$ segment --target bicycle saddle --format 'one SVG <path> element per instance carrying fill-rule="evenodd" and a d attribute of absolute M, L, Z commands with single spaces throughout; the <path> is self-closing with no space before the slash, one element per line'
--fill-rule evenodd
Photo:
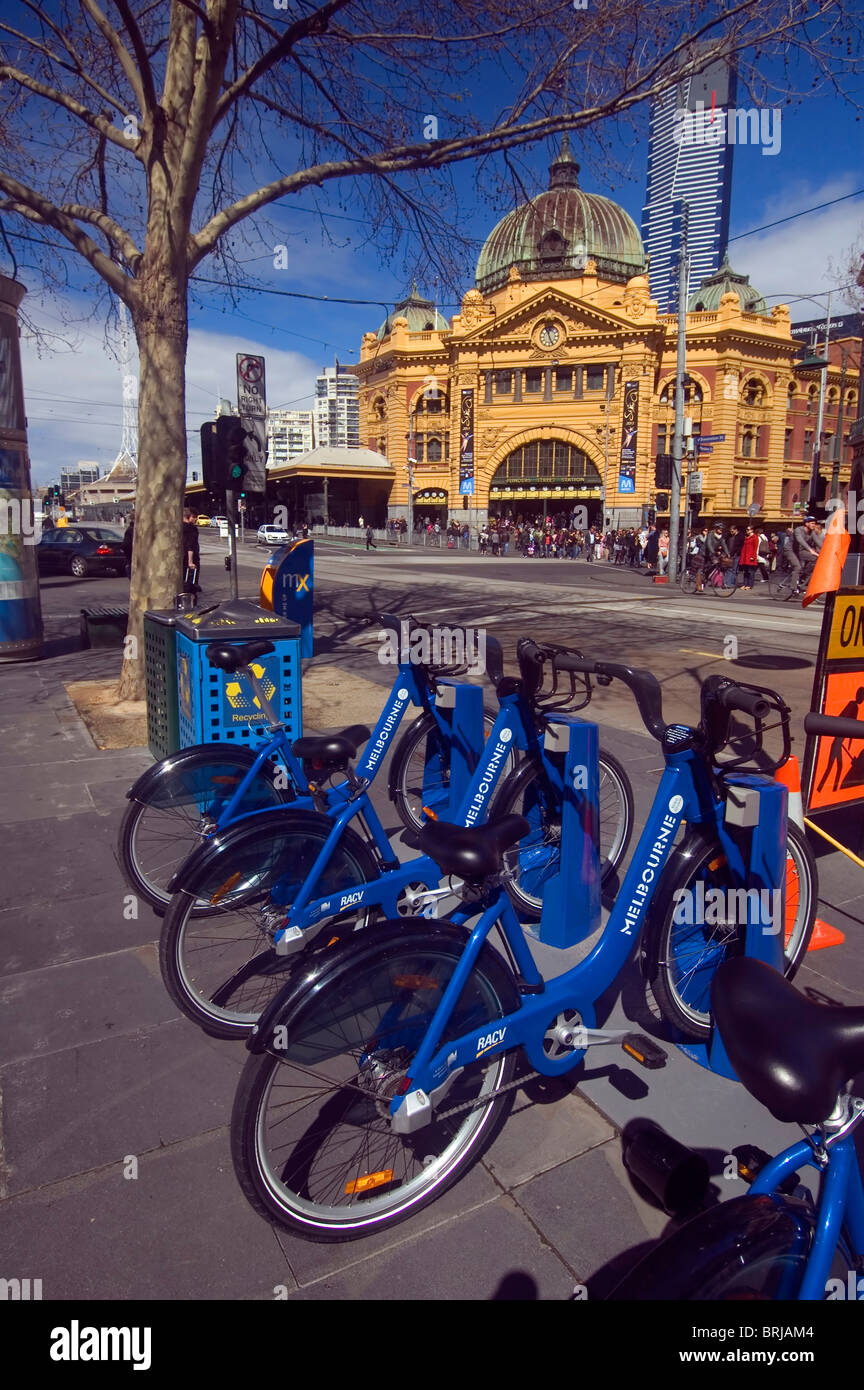
<path fill-rule="evenodd" d="M 271 641 L 260 639 L 250 641 L 240 645 L 233 645 L 223 642 L 213 642 L 206 647 L 205 653 L 210 662 L 227 673 L 232 674 L 251 663 L 255 658 L 274 651 L 275 647 Z"/>
<path fill-rule="evenodd" d="M 503 853 L 527 834 L 530 828 L 529 821 L 517 814 L 509 814 L 485 825 L 469 828 L 442 821 L 430 821 L 412 838 L 417 848 L 430 857 L 445 874 L 453 874 L 468 880 L 474 880 L 493 875 L 501 869 Z"/>
<path fill-rule="evenodd" d="M 710 990 L 713 1014 L 732 1066 L 746 1089 L 780 1121 L 817 1125 L 831 1113 L 844 1083 L 864 1068 L 864 1007 L 825 1006 L 804 998 L 782 975 L 753 957 L 740 957 L 724 962 L 715 973 Z"/>
<path fill-rule="evenodd" d="M 292 752 L 299 758 L 317 763 L 324 763 L 345 760 L 356 756 L 358 748 L 370 738 L 370 730 L 365 726 L 357 725 L 348 727 L 337 734 L 302 737 L 293 743 Z"/>

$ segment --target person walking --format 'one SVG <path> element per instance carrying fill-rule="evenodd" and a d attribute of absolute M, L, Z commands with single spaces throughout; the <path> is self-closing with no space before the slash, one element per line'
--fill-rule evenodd
<path fill-rule="evenodd" d="M 182 539 L 183 593 L 195 597 L 201 590 L 198 579 L 200 569 L 200 554 L 199 531 L 196 519 L 196 511 L 192 508 L 186 508 L 183 515 Z"/>
<path fill-rule="evenodd" d="M 366 551 L 367 553 L 370 549 L 377 550 L 374 540 L 374 532 L 371 524 L 366 527 L 365 535 L 366 543 Z"/>

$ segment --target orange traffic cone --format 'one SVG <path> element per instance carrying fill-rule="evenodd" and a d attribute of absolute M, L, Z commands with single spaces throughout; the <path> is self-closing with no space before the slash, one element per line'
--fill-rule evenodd
<path fill-rule="evenodd" d="M 845 940 L 845 935 L 841 930 L 827 923 L 823 919 L 816 918 L 810 942 L 807 948 L 808 952 L 842 944 Z"/>
<path fill-rule="evenodd" d="M 797 757 L 793 756 L 775 773 L 775 779 L 787 787 L 788 799 L 788 817 L 804 835 L 805 831 L 799 764 Z M 845 940 L 845 935 L 839 930 L 818 917 L 815 921 L 808 951 L 823 949 L 840 944 Z M 791 856 L 787 861 L 787 904 L 792 900 L 797 888 Z M 791 932 L 791 926 L 787 933 L 787 942 Z"/>
<path fill-rule="evenodd" d="M 775 772 L 775 780 L 786 786 L 788 795 L 788 805 L 787 812 L 788 816 L 803 834 L 805 830 L 800 777 L 800 769 L 797 757 L 793 755 Z"/>

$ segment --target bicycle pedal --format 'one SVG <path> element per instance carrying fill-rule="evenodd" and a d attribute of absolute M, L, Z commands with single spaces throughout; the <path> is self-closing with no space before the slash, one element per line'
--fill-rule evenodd
<path fill-rule="evenodd" d="M 621 1043 L 622 1049 L 641 1065 L 648 1069 L 659 1069 L 665 1066 L 667 1058 L 667 1052 L 655 1042 L 642 1034 L 632 1033 L 625 1036 Z"/>
<path fill-rule="evenodd" d="M 754 1145 L 741 1145 L 731 1151 L 737 1163 L 738 1176 L 749 1184 L 753 1183 L 767 1164 L 771 1161 L 771 1155 Z M 800 1184 L 800 1176 L 796 1171 L 782 1180 L 777 1190 L 792 1196 Z"/>

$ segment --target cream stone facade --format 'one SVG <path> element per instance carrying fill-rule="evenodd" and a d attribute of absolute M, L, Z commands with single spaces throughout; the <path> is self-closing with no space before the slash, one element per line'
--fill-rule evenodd
<path fill-rule="evenodd" d="M 387 507 L 390 517 L 405 516 L 412 473 L 415 510 L 479 526 L 491 514 L 567 514 L 581 502 L 591 518 L 631 526 L 649 505 L 668 518 L 668 491 L 655 487 L 655 457 L 671 451 L 678 316 L 659 314 L 650 294 L 639 232 L 622 208 L 578 188 L 578 168 L 565 147 L 550 169 L 550 190 L 513 212 L 492 231 L 478 263 L 477 284 L 463 295 L 460 312 L 448 323 L 414 290 L 376 332 L 363 335 L 359 364 L 361 440 L 385 456 L 396 472 Z M 687 317 L 686 409 L 694 434 L 726 436 L 700 458 L 702 518 L 739 520 L 751 513 L 767 524 L 793 519 L 806 501 L 812 448 L 791 414 L 818 377 L 795 374 L 800 345 L 791 337 L 789 309 L 781 304 L 769 310 L 747 279 L 727 266 L 692 292 Z M 635 383 L 638 404 L 631 490 L 622 465 L 626 383 Z M 859 414 L 854 376 L 845 377 L 845 421 Z M 473 415 L 473 461 L 465 462 L 466 402 Z M 839 361 L 829 370 L 829 393 L 840 381 Z M 841 484 L 849 479 L 848 450 L 840 471 Z"/>

